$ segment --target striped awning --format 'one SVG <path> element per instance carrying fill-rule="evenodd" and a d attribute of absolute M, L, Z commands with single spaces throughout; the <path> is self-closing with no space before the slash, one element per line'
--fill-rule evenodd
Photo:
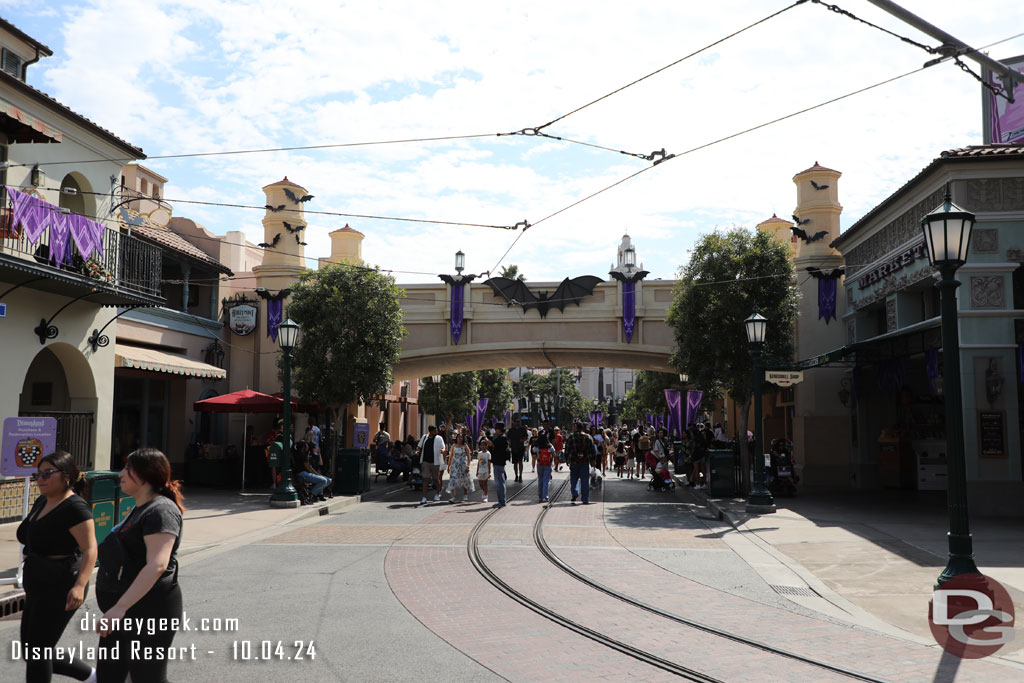
<path fill-rule="evenodd" d="M 201 378 L 220 379 L 226 378 L 226 371 L 215 366 L 197 361 L 178 355 L 152 349 L 131 346 L 120 344 L 115 344 L 115 368 L 128 368 Z"/>
<path fill-rule="evenodd" d="M 23 110 L 0 97 L 0 113 L 30 129 L 44 138 L 35 140 L 42 142 L 51 140 L 55 142 L 62 142 L 63 138 L 62 132 L 46 122 L 29 114 Z"/>

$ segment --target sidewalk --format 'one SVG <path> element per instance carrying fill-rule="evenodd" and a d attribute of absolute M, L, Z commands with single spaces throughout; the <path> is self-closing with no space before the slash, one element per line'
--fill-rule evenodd
<path fill-rule="evenodd" d="M 752 565 L 771 584 L 806 586 L 811 594 L 795 592 L 794 601 L 803 604 L 828 601 L 864 625 L 878 629 L 880 621 L 918 639 L 933 643 L 927 620 L 928 606 L 934 582 L 946 564 L 948 519 L 944 492 L 802 490 L 796 498 L 776 498 L 777 513 L 764 515 L 747 515 L 743 498 L 711 498 L 706 492 L 689 489 L 694 497 L 764 553 L 761 566 Z M 979 570 L 1001 582 L 1012 595 L 1018 615 L 1024 614 L 1024 525 L 1019 518 L 971 518 L 975 557 Z M 1024 663 L 1024 641 L 1009 646 L 1017 652 L 1004 655 L 1009 659 Z"/>

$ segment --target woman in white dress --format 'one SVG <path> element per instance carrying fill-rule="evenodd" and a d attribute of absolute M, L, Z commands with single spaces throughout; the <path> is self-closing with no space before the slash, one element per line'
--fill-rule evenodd
<path fill-rule="evenodd" d="M 490 443 L 489 439 L 484 439 L 480 445 L 480 450 L 477 455 L 477 463 L 476 478 L 482 491 L 482 502 L 488 503 L 488 483 L 491 476 L 491 455 L 489 451 Z"/>
<path fill-rule="evenodd" d="M 452 495 L 451 502 L 456 502 L 457 493 L 460 488 L 464 491 L 463 500 L 468 500 L 468 495 L 475 490 L 470 473 L 470 451 L 465 442 L 465 435 L 461 433 L 456 437 L 456 441 L 452 449 L 451 461 L 449 467 L 449 482 L 446 490 Z"/>

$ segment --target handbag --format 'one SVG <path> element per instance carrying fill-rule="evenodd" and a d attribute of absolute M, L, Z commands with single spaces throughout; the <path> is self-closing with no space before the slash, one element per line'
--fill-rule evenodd
<path fill-rule="evenodd" d="M 140 563 L 133 561 L 116 531 L 112 530 L 99 546 L 98 553 L 99 569 L 97 573 L 97 590 L 116 592 L 123 594 L 129 588 L 144 566 L 145 562 Z"/>

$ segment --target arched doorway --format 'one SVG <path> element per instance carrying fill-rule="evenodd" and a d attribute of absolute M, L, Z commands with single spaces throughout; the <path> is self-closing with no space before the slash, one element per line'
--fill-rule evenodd
<path fill-rule="evenodd" d="M 71 453 L 81 470 L 93 469 L 95 461 L 93 430 L 98 399 L 92 369 L 86 359 L 78 349 L 66 343 L 54 343 L 38 352 L 26 372 L 19 399 L 19 416 L 55 417 L 57 421 L 57 448 Z"/>

